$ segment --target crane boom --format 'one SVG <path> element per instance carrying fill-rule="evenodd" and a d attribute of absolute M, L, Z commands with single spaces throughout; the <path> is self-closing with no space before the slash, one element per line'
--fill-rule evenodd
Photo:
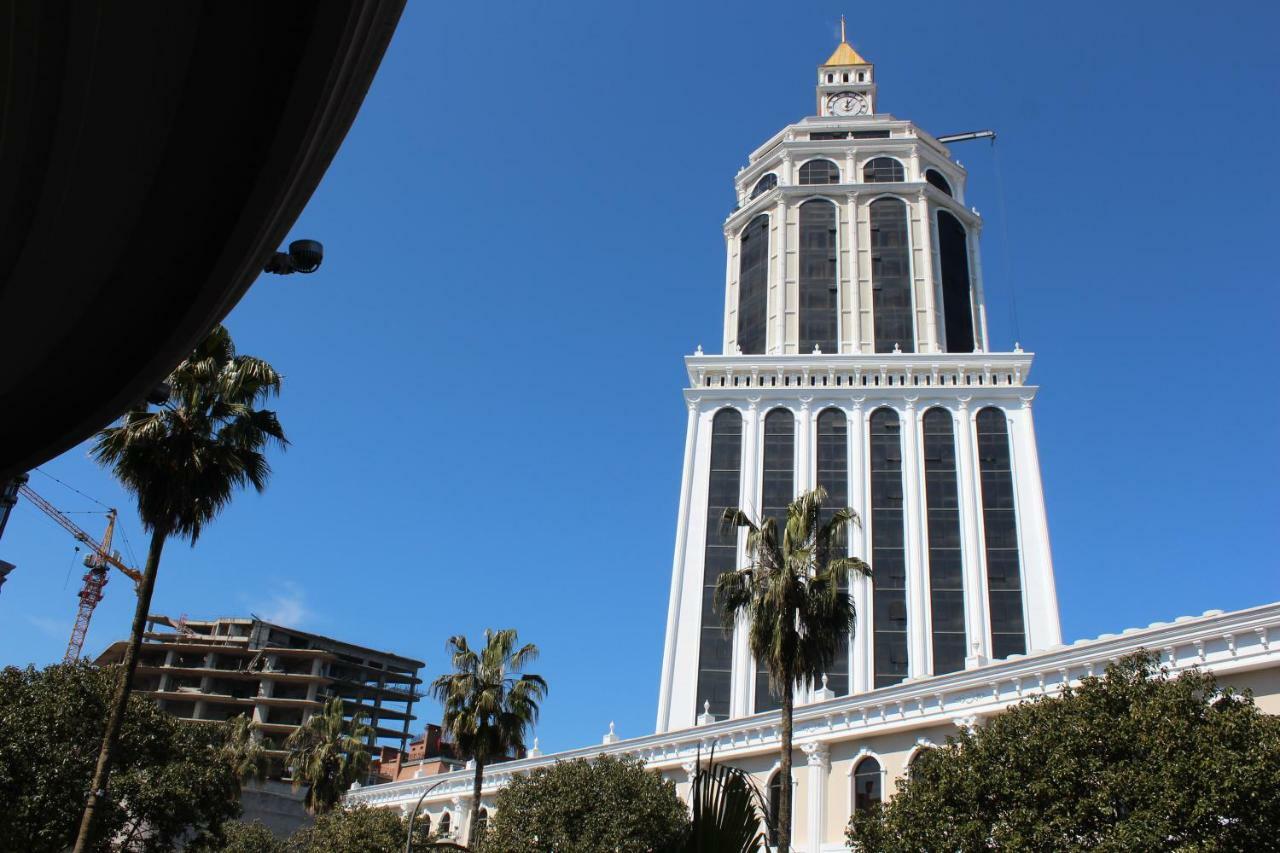
<path fill-rule="evenodd" d="M 19 492 L 70 533 L 79 541 L 91 547 L 105 562 L 122 572 L 137 584 L 141 583 L 142 577 L 141 573 L 123 563 L 100 543 L 27 485 L 23 484 L 18 487 Z M 109 517 L 114 521 L 115 509 L 109 512 Z"/>
<path fill-rule="evenodd" d="M 79 659 L 94 610 L 103 597 L 103 588 L 109 580 L 109 567 L 114 567 L 133 580 L 136 586 L 141 580 L 141 574 L 120 561 L 111 548 L 117 516 L 115 508 L 107 511 L 108 524 L 101 543 L 96 540 L 55 507 L 23 482 L 18 487 L 18 492 L 29 500 L 82 543 L 93 550 L 85 558 L 85 564 L 88 570 L 83 577 L 83 585 L 78 595 L 79 603 L 77 615 L 64 657 L 63 663 L 72 663 Z"/>
<path fill-rule="evenodd" d="M 936 137 L 937 141 L 944 144 L 984 138 L 989 138 L 994 141 L 996 134 L 993 130 L 981 130 L 979 131 L 967 132 L 945 135 Z"/>

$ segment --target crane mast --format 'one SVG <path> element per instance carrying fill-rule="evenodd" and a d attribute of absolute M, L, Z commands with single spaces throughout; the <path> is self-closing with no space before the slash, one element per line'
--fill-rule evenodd
<path fill-rule="evenodd" d="M 78 595 L 79 604 L 76 618 L 64 657 L 63 663 L 72 663 L 79 659 L 94 610 L 103 597 L 103 588 L 109 580 L 109 568 L 114 567 L 133 580 L 136 586 L 141 580 L 141 574 L 121 561 L 117 553 L 112 552 L 111 547 L 118 512 L 113 508 L 107 511 L 108 523 L 101 543 L 96 540 L 55 507 L 23 482 L 18 487 L 18 492 L 80 541 L 91 549 L 84 559 L 84 563 L 88 570 L 83 577 L 82 587 Z"/>

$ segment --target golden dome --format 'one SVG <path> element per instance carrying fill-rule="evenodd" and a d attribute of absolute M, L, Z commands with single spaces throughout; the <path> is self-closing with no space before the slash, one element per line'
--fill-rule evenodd
<path fill-rule="evenodd" d="M 831 66 L 869 65 L 870 64 L 853 49 L 846 41 L 842 41 L 829 58 L 822 67 Z"/>

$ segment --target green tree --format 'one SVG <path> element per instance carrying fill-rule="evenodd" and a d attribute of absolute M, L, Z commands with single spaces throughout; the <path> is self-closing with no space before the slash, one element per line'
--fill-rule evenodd
<path fill-rule="evenodd" d="M 151 536 L 131 632 L 75 844 L 75 853 L 87 853 L 100 805 L 106 800 L 108 781 L 154 589 L 162 550 L 169 536 L 185 537 L 193 546 L 202 531 L 228 503 L 236 490 L 250 484 L 261 492 L 271 473 L 263 451 L 268 444 L 288 444 L 274 412 L 254 407 L 280 390 L 281 376 L 266 361 L 236 353 L 228 331 L 218 325 L 168 377 L 169 398 L 154 411 L 144 403 L 125 414 L 119 423 L 98 433 L 92 453 L 136 496 L 140 521 Z"/>
<path fill-rule="evenodd" d="M 363 804 L 350 808 L 336 809 L 317 817 L 314 825 L 297 830 L 282 847 L 281 853 L 399 853 L 404 850 L 408 829 L 407 821 L 401 817 L 398 810 L 369 808 Z M 424 824 L 419 824 L 414 831 L 414 850 L 430 849 L 428 831 Z"/>
<path fill-rule="evenodd" d="M 270 763 L 267 748 L 260 739 L 255 736 L 252 724 L 248 716 L 241 714 L 228 720 L 225 739 L 215 753 L 215 758 L 228 766 L 240 782 L 260 781 L 266 778 Z"/>
<path fill-rule="evenodd" d="M 305 784 L 309 786 L 305 801 L 308 810 L 315 814 L 325 813 L 335 806 L 352 783 L 365 779 L 370 763 L 370 756 L 365 744 L 375 733 L 363 713 L 357 712 L 349 719 L 345 718 L 343 700 L 335 695 L 326 702 L 321 712 L 315 714 L 287 737 L 288 760 L 295 789 Z"/>
<path fill-rule="evenodd" d="M 1262 714 L 1249 694 L 1220 689 L 1212 675 L 1193 670 L 1171 679 L 1151 655 L 1139 654 L 1110 665 L 1102 677 L 1086 677 L 1078 687 L 1017 705 L 970 732 L 960 732 L 940 748 L 923 753 L 897 795 L 882 808 L 853 815 L 847 836 L 854 849 L 892 853 L 926 850 L 971 851 L 1053 850 L 1058 851 L 1280 851 L 1280 719 Z"/>
<path fill-rule="evenodd" d="M 465 636 L 455 635 L 448 642 L 454 672 L 438 677 L 431 685 L 431 692 L 444 706 L 442 725 L 463 753 L 475 761 L 472 799 L 466 838 L 474 841 L 484 770 L 487 764 L 511 751 L 524 749 L 526 732 L 537 722 L 540 705 L 548 687 L 542 677 L 522 671 L 538 658 L 538 649 L 532 643 L 517 647 L 518 637 L 515 629 L 485 630 L 486 645 L 479 653 L 470 648 Z"/>
<path fill-rule="evenodd" d="M 189 845 L 185 848 L 186 853 L 289 853 L 285 842 L 278 839 L 264 824 L 256 820 L 251 822 L 237 821 L 229 821 L 223 825 L 222 838 L 220 842 Z"/>
<path fill-rule="evenodd" d="M 815 682 L 832 667 L 841 639 L 854 628 L 855 611 L 846 589 L 850 572 L 870 575 L 870 568 L 861 560 L 844 556 L 847 526 L 858 523 L 856 514 L 849 508 L 823 511 L 826 491 L 820 487 L 801 495 L 787 507 L 787 516 L 782 531 L 773 517 L 755 523 L 740 509 L 726 509 L 723 523 L 745 528 L 749 567 L 720 575 L 715 595 L 726 631 L 745 616 L 750 648 L 757 662 L 768 672 L 770 690 L 781 699 L 780 788 L 778 814 L 769 816 L 776 832 L 778 851 L 790 851 L 792 812 L 791 784 L 794 690 L 797 681 Z"/>
<path fill-rule="evenodd" d="M 679 849 L 689 830 L 689 812 L 676 794 L 675 783 L 647 770 L 642 760 L 629 756 L 619 758 L 601 755 L 593 760 L 575 759 L 536 769 L 530 775 L 516 775 L 498 793 L 489 831 L 482 842 L 485 853 L 530 853 L 535 850 L 562 853 L 641 853 Z"/>
<path fill-rule="evenodd" d="M 79 662 L 40 669 L 9 667 L 0 672 L 0 829 L 0 850 L 34 853 L 61 853 L 73 843 L 86 789 L 93 777 L 100 739 L 119 674 L 117 667 L 97 668 Z M 228 765 L 206 758 L 220 747 L 225 725 L 218 723 L 191 723 L 174 718 L 143 697 L 132 696 L 121 728 L 110 783 L 116 796 L 103 804 L 89 850 L 105 851 L 111 838 L 117 851 L 169 851 L 175 840 L 188 834 L 216 837 L 223 822 L 240 814 L 238 782 Z"/>

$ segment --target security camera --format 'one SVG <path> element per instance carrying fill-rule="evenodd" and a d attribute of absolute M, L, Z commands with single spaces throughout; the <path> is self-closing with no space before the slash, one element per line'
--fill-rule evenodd
<path fill-rule="evenodd" d="M 297 272 L 306 274 L 316 271 L 321 265 L 323 258 L 323 245 L 318 241 L 308 239 L 294 240 L 289 246 L 288 253 L 275 251 L 264 267 L 265 272 L 285 275 Z"/>

